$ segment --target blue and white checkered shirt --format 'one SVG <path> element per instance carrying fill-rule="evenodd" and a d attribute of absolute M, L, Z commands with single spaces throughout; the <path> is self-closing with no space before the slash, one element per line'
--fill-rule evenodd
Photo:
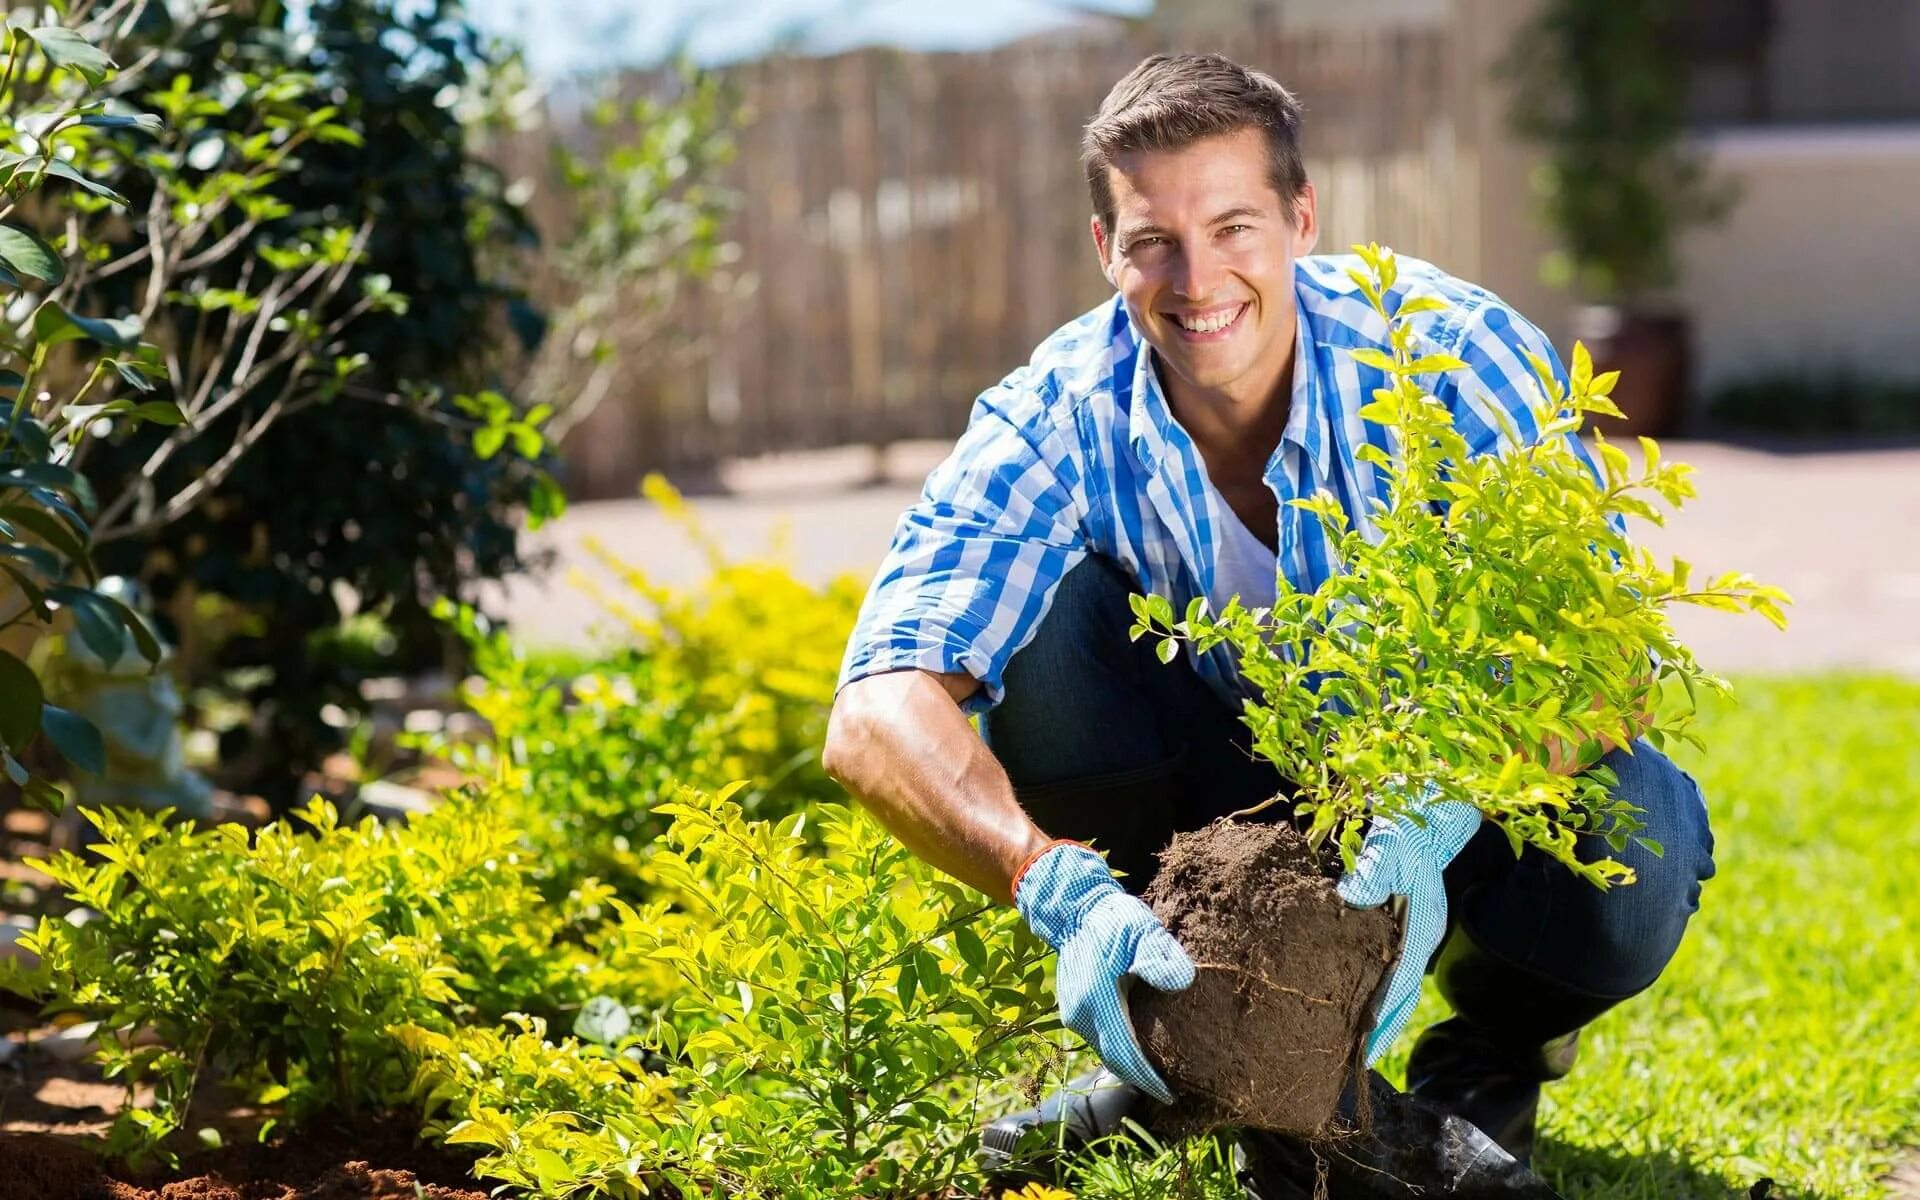
<path fill-rule="evenodd" d="M 1177 610 L 1213 589 L 1219 503 L 1195 444 L 1174 418 L 1144 343 L 1118 295 L 1052 334 L 1021 367 L 976 399 L 967 429 L 899 522 L 889 553 L 869 591 L 844 658 L 840 683 L 903 668 L 970 674 L 984 685 L 968 704 L 976 712 L 1001 700 L 1004 667 L 1035 633 L 1060 579 L 1089 552 L 1109 556 L 1130 571 L 1140 590 L 1169 597 Z M 1384 475 L 1354 455 L 1367 441 L 1390 450 L 1385 429 L 1356 415 L 1386 375 L 1353 360 L 1351 348 L 1388 346 L 1386 326 L 1345 272 L 1365 267 L 1355 256 L 1309 256 L 1296 262 L 1298 333 L 1289 422 L 1264 474 L 1278 500 L 1277 567 L 1297 590 L 1313 591 L 1337 568 L 1319 521 L 1288 503 L 1326 488 L 1361 532 L 1371 534 L 1368 500 L 1388 495 Z M 1476 455 L 1494 449 L 1501 439 L 1494 409 L 1505 410 L 1525 440 L 1539 436 L 1529 406 L 1539 392 L 1526 352 L 1542 356 L 1565 384 L 1566 372 L 1547 337 L 1492 293 L 1403 255 L 1392 296 L 1439 296 L 1449 308 L 1409 318 L 1429 353 L 1452 352 L 1468 367 L 1424 382 L 1454 413 L 1455 423 Z M 1215 651 L 1196 662 L 1203 677 L 1227 699 L 1238 695 L 1230 657 Z"/>

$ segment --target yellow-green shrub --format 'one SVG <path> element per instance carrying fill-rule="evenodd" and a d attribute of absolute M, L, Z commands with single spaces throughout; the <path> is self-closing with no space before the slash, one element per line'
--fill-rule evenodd
<path fill-rule="evenodd" d="M 0 986 L 99 1023 L 100 1061 L 128 1086 L 128 1101 L 111 1138 L 116 1149 L 153 1149 L 179 1127 L 201 1075 L 235 1079 L 297 1121 L 325 1108 L 350 1114 L 385 1108 L 403 1097 L 410 1078 L 389 1030 L 399 1024 L 449 1030 L 461 1021 L 496 1022 L 506 1010 L 565 1011 L 598 981 L 578 968 L 580 938 L 603 898 L 591 884 L 556 906 L 535 888 L 516 835 L 482 795 L 453 797 L 409 826 L 341 825 L 332 806 L 316 799 L 288 820 L 250 834 L 237 824 L 199 830 L 141 811 L 83 810 L 102 834 L 89 859 L 68 853 L 36 864 L 95 914 L 82 925 L 47 918 L 20 943 L 40 960 L 32 969 L 7 962 Z M 133 1108 L 134 1091 L 147 1083 L 154 1089 L 151 1105 Z"/>
<path fill-rule="evenodd" d="M 692 588 L 672 588 L 594 548 L 624 586 L 624 596 L 585 584 L 625 626 L 625 646 L 564 680 L 466 610 L 442 608 L 473 646 L 478 676 L 466 699 L 493 729 L 493 743 L 480 747 L 439 746 L 458 764 L 485 770 L 509 763 L 506 803 L 550 887 L 563 891 L 584 876 L 606 879 L 626 895 L 639 894 L 647 848 L 666 825 L 654 808 L 680 785 L 713 790 L 744 780 L 737 802 L 752 816 L 776 816 L 843 795 L 822 771 L 818 759 L 842 650 L 856 616 L 862 591 L 850 577 L 816 588 L 774 561 L 728 562 L 674 490 L 656 477 L 648 481 L 647 494 L 672 514 L 701 549 L 711 573 Z"/>
<path fill-rule="evenodd" d="M 1737 573 L 1697 582 L 1683 560 L 1663 566 L 1624 535 L 1624 517 L 1663 521 L 1655 500 L 1676 508 L 1695 493 L 1687 465 L 1661 461 L 1656 443 L 1642 437 L 1643 466 L 1595 434 L 1604 477 L 1596 478 L 1570 442 L 1591 414 L 1621 415 L 1608 396 L 1618 373 L 1595 376 L 1585 348 L 1576 346 L 1567 386 L 1536 358 L 1539 391 L 1531 407 L 1540 440 L 1525 446 L 1509 420 L 1499 453 L 1472 456 L 1448 409 L 1421 381 L 1466 367 L 1459 358 L 1422 349 L 1410 317 L 1446 307 L 1432 296 L 1397 300 L 1392 252 L 1355 247 L 1372 271 L 1350 273 L 1391 331 L 1391 348 L 1352 352 L 1389 381 L 1359 415 L 1389 431 L 1392 454 L 1368 444 L 1356 453 L 1389 479 L 1389 500 L 1369 515 L 1374 537 L 1352 526 L 1336 498 L 1324 491 L 1294 504 L 1319 518 L 1342 569 L 1311 593 L 1296 591 L 1283 576 L 1272 608 L 1249 611 L 1236 600 L 1216 616 L 1197 600 L 1179 620 L 1164 597 L 1134 597 L 1136 637 L 1158 633 L 1166 659 L 1183 637 L 1203 652 L 1230 643 L 1261 696 L 1244 707 L 1256 748 L 1295 784 L 1296 812 L 1310 816 L 1314 843 L 1331 837 L 1351 865 L 1370 815 L 1396 815 L 1421 795 L 1473 803 L 1519 847 L 1531 843 L 1598 885 L 1631 880 L 1631 871 L 1609 858 L 1587 864 L 1574 855 L 1576 836 L 1599 832 L 1618 849 L 1641 828 L 1630 805 L 1608 793 L 1614 780 L 1604 767 L 1573 776 L 1551 770 L 1551 743 L 1573 748 L 1584 767 L 1600 758 L 1602 737 L 1626 745 L 1660 681 L 1724 690 L 1675 638 L 1665 607 L 1678 602 L 1760 614 L 1784 626 L 1784 593 Z M 1691 706 L 1668 706 L 1654 715 L 1645 735 L 1657 746 L 1670 738 L 1690 740 Z"/>
<path fill-rule="evenodd" d="M 832 804 L 776 822 L 748 821 L 733 799 L 688 792 L 659 810 L 673 819 L 651 864 L 666 899 L 622 912 L 625 951 L 668 965 L 679 981 L 672 1002 L 608 1046 L 549 1042 L 537 1023 L 509 1036 L 478 1030 L 408 1035 L 419 1065 L 417 1094 L 448 1109 L 439 1129 L 449 1142 L 486 1147 L 481 1172 L 544 1196 L 636 1196 L 667 1182 L 684 1194 L 894 1198 L 943 1193 L 968 1166 L 971 1133 L 981 1116 L 981 1082 L 1033 1065 L 1040 1031 L 1054 1026 L 1045 948 L 1005 909 L 932 872 L 860 812 Z M 658 1081 L 645 1078 L 622 1054 L 647 1054 L 661 1065 Z"/>

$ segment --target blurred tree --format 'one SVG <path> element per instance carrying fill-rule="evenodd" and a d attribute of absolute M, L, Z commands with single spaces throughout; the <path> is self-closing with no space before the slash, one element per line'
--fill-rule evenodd
<path fill-rule="evenodd" d="M 162 5 L 137 5 L 120 52 L 144 68 L 122 86 L 162 109 L 172 134 L 157 147 L 128 154 L 120 185 L 132 201 L 132 218 L 102 232 L 104 266 L 82 285 L 100 304 L 139 303 L 167 349 L 166 387 L 188 413 L 184 430 L 133 433 L 97 448 L 90 469 L 103 490 L 102 566 L 142 577 L 191 643 L 195 605 L 227 609 L 230 633 L 216 652 L 217 687 L 246 702 L 250 720 L 227 731 L 221 750 L 226 782 L 262 791 L 277 806 L 300 799 L 300 776 L 344 738 L 321 714 L 329 703 L 354 711 L 362 673 L 439 664 L 445 643 L 424 607 L 436 595 L 468 595 L 477 582 L 521 567 L 515 514 L 551 515 L 561 504 L 536 435 L 509 455 L 481 454 L 475 435 L 523 415 L 460 401 L 495 384 L 492 343 L 513 329 L 530 351 L 540 332 L 515 281 L 481 269 L 484 242 L 531 243 L 531 231 L 493 173 L 469 153 L 455 104 L 475 67 L 505 53 L 470 27 L 456 3 L 320 0 L 296 8 L 271 1 L 202 7 L 175 20 Z M 391 638 L 367 661 L 364 644 L 341 639 L 344 595 L 383 617 Z"/>
<path fill-rule="evenodd" d="M 73 267 L 44 282 L 49 310 L 130 312 L 123 324 L 78 325 L 55 340 L 92 339 L 121 351 L 88 377 L 97 403 L 125 390 L 145 397 L 83 411 L 67 470 L 84 464 L 102 499 L 90 532 L 102 568 L 141 578 L 174 626 L 188 680 L 246 714 L 222 734 L 222 780 L 284 805 L 301 797 L 301 777 L 346 736 L 331 706 L 354 713 L 364 675 L 450 664 L 460 645 L 427 615 L 436 596 L 468 600 L 479 583 L 528 565 L 517 532 L 562 510 L 545 424 L 585 410 L 608 386 L 613 347 L 599 327 L 617 314 L 654 313 L 717 259 L 724 198 L 703 181 L 726 157 L 728 109 L 714 84 L 695 78 L 629 107 L 595 109 L 596 146 L 560 156 L 553 182 L 568 190 L 574 232 L 551 251 L 542 248 L 524 209 L 533 181 L 508 181 L 480 155 L 483 136 L 507 114 L 523 122 L 540 111 L 512 48 L 480 34 L 457 0 L 175 0 L 78 0 L 64 11 L 78 48 L 57 39 L 44 57 L 97 55 L 64 72 L 23 69 L 14 84 L 82 76 L 102 93 L 91 109 L 39 115 L 8 134 L 16 193 L 58 175 L 71 182 L 69 207 L 52 214 Z M 550 255 L 565 286 L 553 337 L 524 286 Z M 129 423 L 171 413 L 165 428 Z"/>
<path fill-rule="evenodd" d="M 1536 182 L 1547 219 L 1561 244 L 1542 265 L 1543 277 L 1597 302 L 1631 302 L 1672 284 L 1675 274 L 1675 238 L 1684 225 L 1721 215 L 1733 199 L 1727 185 L 1710 178 L 1701 159 L 1684 141 L 1688 79 L 1686 6 L 1662 0 L 1545 0 L 1506 54 L 1501 70 L 1514 84 L 1510 112 L 1514 129 L 1545 144 L 1549 156 Z"/>
<path fill-rule="evenodd" d="M 74 304 L 74 279 L 88 264 L 76 231 L 82 223 L 124 207 L 127 201 L 94 173 L 103 147 L 122 132 L 144 139 L 162 128 L 158 116 L 117 106 L 102 87 L 112 69 L 111 57 L 83 33 L 66 7 L 12 12 L 0 39 L 0 290 L 12 293 L 0 316 L 0 509 L 0 763 L 6 782 L 32 803 L 59 808 L 66 796 L 46 778 L 34 775 L 24 761 L 42 737 L 67 764 L 99 773 L 109 757 L 100 729 L 83 714 L 50 702 L 44 679 L 49 649 L 66 635 L 103 659 L 125 659 L 127 675 L 145 675 L 160 661 L 160 648 L 150 629 L 95 570 L 92 544 L 99 521 L 95 490 L 77 465 L 102 422 L 182 424 L 182 413 L 173 403 L 115 394 L 148 389 L 147 376 L 158 371 L 159 346 L 143 341 L 140 314 L 91 315 Z"/>

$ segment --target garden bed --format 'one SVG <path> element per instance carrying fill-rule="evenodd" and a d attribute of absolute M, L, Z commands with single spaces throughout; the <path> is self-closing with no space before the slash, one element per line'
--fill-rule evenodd
<path fill-rule="evenodd" d="M 229 1147 L 188 1158 L 181 1170 L 138 1175 L 110 1164 L 79 1140 L 45 1134 L 0 1134 L 0 1200 L 240 1200 L 485 1200 L 487 1192 L 472 1181 L 466 1160 L 418 1143 L 405 1127 L 385 1126 L 354 1130 L 313 1130 L 287 1141 Z"/>

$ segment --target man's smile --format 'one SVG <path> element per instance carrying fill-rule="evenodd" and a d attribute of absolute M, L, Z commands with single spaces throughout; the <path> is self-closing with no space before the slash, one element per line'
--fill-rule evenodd
<path fill-rule="evenodd" d="M 1165 313 L 1179 331 L 1183 341 L 1194 343 L 1217 342 L 1231 336 L 1245 312 L 1251 307 L 1251 301 L 1222 307 L 1195 314 Z"/>

